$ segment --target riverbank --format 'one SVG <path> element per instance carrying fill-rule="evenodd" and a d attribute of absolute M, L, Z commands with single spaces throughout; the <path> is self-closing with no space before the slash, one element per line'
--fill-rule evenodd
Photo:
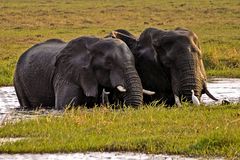
<path fill-rule="evenodd" d="M 221 69 L 223 70 L 215 69 L 217 70 L 211 69 L 210 69 L 206 71 L 208 76 L 208 78 L 218 77 L 231 78 L 240 78 L 240 68 L 229 68 L 225 69 Z"/>
<path fill-rule="evenodd" d="M 35 118 L 30 120 L 24 120 L 17 123 L 4 125 L 0 129 L 0 137 L 24 137 L 24 139 L 13 143 L 5 143 L 0 146 L 0 153 L 52 153 L 65 152 L 63 153 L 94 151 L 106 152 L 115 151 L 124 151 L 133 152 L 152 153 L 157 154 L 161 153 L 168 154 L 179 154 L 189 156 L 201 156 L 205 157 L 212 156 L 216 156 L 232 158 L 239 158 L 240 142 L 240 112 L 240 104 L 235 104 L 224 106 L 220 105 L 204 106 L 197 107 L 187 104 L 182 107 L 167 108 L 161 105 L 155 106 L 154 104 L 140 107 L 139 109 L 127 108 L 120 110 L 116 110 L 104 107 L 89 109 L 80 108 L 75 110 L 70 110 L 66 111 L 60 116 L 55 116 L 52 114 Z"/>
<path fill-rule="evenodd" d="M 0 153 L 49 153 L 53 153 L 53 157 L 58 155 L 56 153 L 88 152 L 90 151 L 111 152 L 117 151 L 126 152 L 140 152 L 158 154 L 180 155 L 197 157 L 218 157 L 239 158 L 238 150 L 240 149 L 239 133 L 240 117 L 239 111 L 240 107 L 239 90 L 240 79 L 234 78 L 215 78 L 208 81 L 207 85 L 212 94 L 219 98 L 220 102 L 215 102 L 211 100 L 204 94 L 202 98 L 203 105 L 199 107 L 193 106 L 189 104 L 184 104 L 184 107 L 180 107 L 167 108 L 162 105 L 147 105 L 143 106 L 138 109 L 126 108 L 122 110 L 114 110 L 103 106 L 98 108 L 90 109 L 80 108 L 76 110 L 69 110 L 63 113 L 55 110 L 43 110 L 29 111 L 13 110 L 19 106 L 15 92 L 13 87 L 0 87 L 0 120 L 4 119 L 0 131 L 0 138 L 4 142 L 0 148 Z M 221 99 L 227 98 L 234 104 L 221 106 Z"/>
<path fill-rule="evenodd" d="M 72 160 L 81 159 L 100 160 L 98 159 L 104 160 L 108 160 L 112 159 L 117 160 L 151 160 L 155 159 L 160 160 L 201 160 L 201 158 L 195 157 L 187 157 L 176 155 L 166 155 L 160 154 L 156 155 L 152 154 L 134 153 L 130 152 L 87 152 L 85 153 L 74 153 L 68 154 L 64 153 L 50 154 L 44 153 L 46 154 L 4 154 L 0 155 L 0 159 L 9 160 L 14 160 L 18 159 L 23 160 L 31 160 L 36 159 L 47 160 L 51 159 L 58 160 Z M 223 158 L 218 157 L 216 158 L 212 158 L 212 160 L 223 160 Z"/>

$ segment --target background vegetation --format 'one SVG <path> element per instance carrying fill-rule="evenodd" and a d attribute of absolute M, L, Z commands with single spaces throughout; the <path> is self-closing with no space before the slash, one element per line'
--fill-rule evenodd
<path fill-rule="evenodd" d="M 138 36 L 146 27 L 154 27 L 162 29 L 173 29 L 180 26 L 188 28 L 195 32 L 199 37 L 204 55 L 204 62 L 209 75 L 240 77 L 240 4 L 239 0 L 226 0 L 216 1 L 210 0 L 192 1 L 180 0 L 176 1 L 170 0 L 125 0 L 121 1 L 117 0 L 91 0 L 87 1 L 83 0 L 70 0 L 66 1 L 58 0 L 0 0 L 0 85 L 11 85 L 14 68 L 18 58 L 23 52 L 34 44 L 52 38 L 60 38 L 67 41 L 82 35 L 95 35 L 100 37 L 104 36 L 114 29 L 122 28 L 130 31 Z"/>

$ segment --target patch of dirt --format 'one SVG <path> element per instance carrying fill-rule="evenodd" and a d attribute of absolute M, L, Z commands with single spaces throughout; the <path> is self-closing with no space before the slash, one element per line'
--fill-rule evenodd
<path fill-rule="evenodd" d="M 5 143 L 12 142 L 13 143 L 17 141 L 19 141 L 27 138 L 22 137 L 13 138 L 15 137 L 9 137 L 7 138 L 0 138 L 0 145 L 4 144 Z"/>

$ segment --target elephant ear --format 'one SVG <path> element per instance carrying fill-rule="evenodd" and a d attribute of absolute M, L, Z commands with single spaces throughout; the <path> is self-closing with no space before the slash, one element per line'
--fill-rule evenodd
<path fill-rule="evenodd" d="M 127 44 L 130 49 L 134 48 L 137 42 L 137 38 L 129 32 L 125 30 L 121 29 L 117 29 L 119 30 L 112 31 L 110 34 L 110 37 L 115 38 L 121 39 L 123 41 Z"/>
<path fill-rule="evenodd" d="M 158 64 L 158 56 L 159 52 L 158 41 L 159 37 L 158 37 L 160 30 L 159 30 L 155 28 L 147 28 L 140 34 L 136 48 L 137 52 L 135 53 L 135 57 L 137 57 L 143 59 L 143 61 L 147 61 L 150 63 L 154 63 Z"/>
<path fill-rule="evenodd" d="M 56 58 L 56 64 L 55 62 L 56 70 L 56 71 L 61 77 L 62 78 L 68 82 L 77 84 L 81 88 L 83 89 L 84 94 L 88 97 L 97 97 L 98 93 L 98 83 L 96 79 L 95 75 L 91 66 L 92 61 L 93 57 L 91 53 L 90 52 L 89 47 L 95 43 L 99 40 L 98 38 L 82 37 L 73 40 L 68 43 L 65 48 L 62 49 Z"/>
<path fill-rule="evenodd" d="M 159 30 L 152 35 L 152 44 L 156 51 L 157 51 L 159 57 L 160 56 L 165 56 L 167 52 L 171 49 L 174 42 L 174 39 L 172 34 L 168 31 Z"/>

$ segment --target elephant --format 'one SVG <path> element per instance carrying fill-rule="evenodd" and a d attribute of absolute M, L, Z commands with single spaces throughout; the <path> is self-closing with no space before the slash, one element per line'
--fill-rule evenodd
<path fill-rule="evenodd" d="M 122 97 L 126 105 L 135 106 L 141 105 L 143 101 L 143 90 L 141 81 L 135 67 L 135 60 L 133 55 L 127 45 L 121 39 L 103 38 L 99 38 L 92 36 L 84 36 L 65 42 L 59 39 L 50 39 L 44 42 L 35 45 L 23 53 L 20 57 L 17 63 L 14 75 L 14 85 L 19 102 L 21 107 L 27 109 L 34 109 L 38 107 L 54 108 L 60 110 L 64 109 L 68 105 L 74 106 L 85 105 L 88 107 L 92 107 L 96 104 L 100 104 L 102 91 L 106 89 L 106 93 L 110 90 L 119 93 Z"/>
<path fill-rule="evenodd" d="M 216 98 L 208 91 L 206 81 L 207 78 L 202 58 L 202 54 L 197 35 L 189 29 L 183 28 L 177 28 L 173 30 L 163 30 L 155 28 L 146 28 L 140 35 L 138 38 L 126 30 L 122 29 L 115 30 L 106 36 L 123 40 L 128 46 L 132 52 L 135 58 L 136 68 L 141 80 L 143 88 L 156 92 L 153 96 L 144 95 L 144 102 L 147 103 L 157 100 L 171 106 L 175 104 L 180 106 L 182 100 L 192 102 L 192 90 L 199 101 L 202 94 L 206 93 L 211 98 L 217 101 L 218 99 Z"/>

